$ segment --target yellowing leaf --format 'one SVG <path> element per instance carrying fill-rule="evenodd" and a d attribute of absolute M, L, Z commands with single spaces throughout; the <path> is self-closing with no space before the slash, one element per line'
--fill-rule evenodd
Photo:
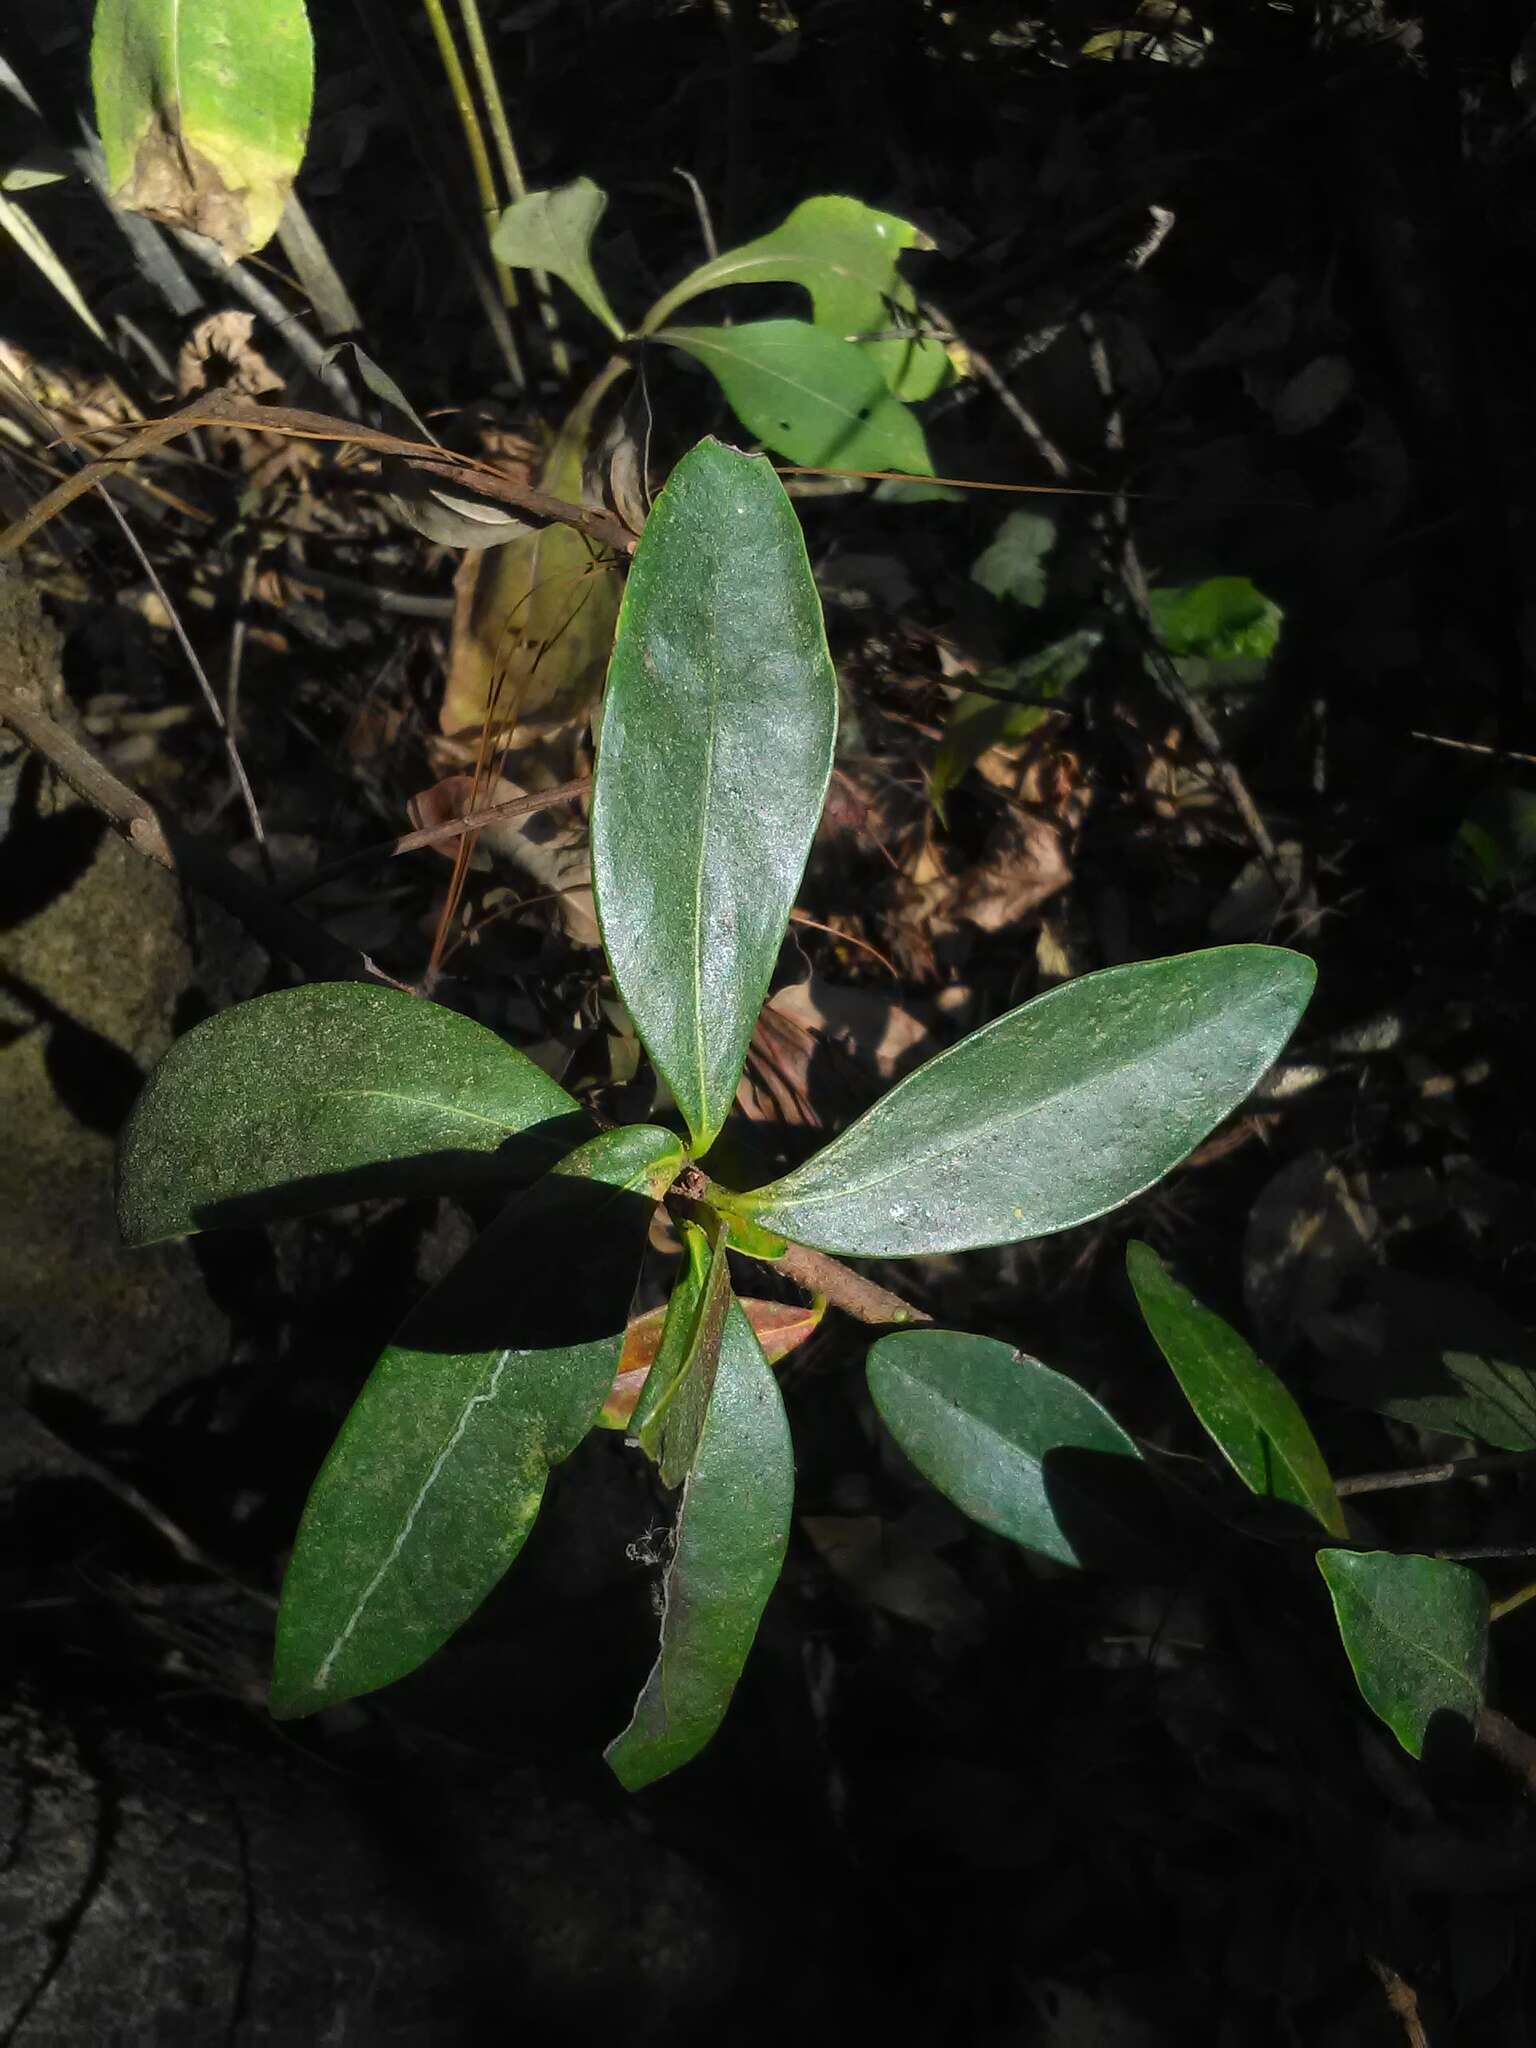
<path fill-rule="evenodd" d="M 210 237 L 232 261 L 260 249 L 274 234 L 304 152 L 313 92 L 313 50 L 304 0 L 98 0 L 91 55 L 95 108 L 113 197 L 119 205 Z"/>

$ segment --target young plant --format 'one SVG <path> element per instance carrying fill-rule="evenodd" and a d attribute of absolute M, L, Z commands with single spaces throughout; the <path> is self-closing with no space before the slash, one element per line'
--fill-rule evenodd
<path fill-rule="evenodd" d="M 812 1159 L 764 1187 L 737 1192 L 701 1167 L 729 1112 L 819 819 L 834 754 L 838 691 L 801 532 L 772 466 L 706 439 L 680 462 L 644 527 L 624 597 L 601 722 L 591 819 L 593 881 L 609 969 L 686 1129 L 641 1126 L 593 1135 L 576 1103 L 526 1058 L 468 1020 L 407 994 L 365 985 L 320 984 L 259 998 L 203 1024 L 175 1045 L 147 1084 L 120 1147 L 121 1226 L 136 1244 L 405 1187 L 518 1187 L 463 1261 L 412 1313 L 367 1382 L 313 1488 L 282 1591 L 272 1711 L 298 1717 L 405 1677 L 448 1640 L 512 1563 L 537 1513 L 547 1474 L 620 1399 L 630 1301 L 655 1203 L 670 1201 L 686 1252 L 628 1429 L 679 1501 L 657 1667 L 607 1760 L 627 1787 L 645 1785 L 697 1753 L 719 1726 L 781 1563 L 792 1512 L 793 1458 L 778 1386 L 731 1279 L 730 1253 L 774 1263 L 795 1247 L 852 1258 L 905 1258 L 1004 1244 L 1101 1216 L 1169 1173 L 1248 1093 L 1290 1037 L 1314 985 L 1311 962 L 1283 949 L 1248 944 L 1115 968 L 1063 985 L 993 1020 L 907 1077 Z M 877 1344 L 870 1371 L 877 1403 L 906 1448 L 971 1513 L 1025 1542 L 1056 1522 L 1053 1555 L 1077 1555 L 1075 1518 L 1062 1522 L 1052 1488 L 1098 1454 L 1134 1457 L 1134 1446 L 1079 1388 L 982 1340 L 924 1329 Z M 1027 1408 L 1023 1462 L 999 1462 L 998 1445 Z M 1101 1512 L 1089 1485 L 1082 1520 Z"/>

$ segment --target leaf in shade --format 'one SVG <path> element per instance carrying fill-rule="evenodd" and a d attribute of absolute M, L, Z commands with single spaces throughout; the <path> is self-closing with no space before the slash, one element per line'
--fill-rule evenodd
<path fill-rule="evenodd" d="M 1536 1341 L 1493 1301 L 1471 1289 L 1400 1272 L 1382 1271 L 1368 1275 L 1361 1300 L 1352 1313 L 1331 1318 L 1323 1328 L 1334 1372 L 1329 1385 L 1340 1397 L 1418 1427 L 1476 1440 L 1507 1451 L 1536 1450 Z"/>
<path fill-rule="evenodd" d="M 591 1128 L 572 1098 L 529 1059 L 468 1018 L 419 998 L 364 983 L 317 983 L 254 999 L 206 1021 L 177 1041 L 152 1073 L 119 1140 L 117 1175 L 118 1216 L 125 1242 L 142 1245 L 207 1228 L 302 1214 L 376 1194 L 526 1180 L 546 1168 Z"/>
<path fill-rule="evenodd" d="M 664 328 L 653 338 L 693 357 L 712 373 L 743 425 L 768 447 L 797 464 L 869 471 L 931 475 L 933 468 L 920 422 L 889 390 L 878 362 L 859 346 L 803 321 L 780 319 L 716 328 Z"/>
<path fill-rule="evenodd" d="M 549 1472 L 590 1430 L 614 1374 L 655 1203 L 682 1162 L 672 1134 L 641 1126 L 604 1134 L 571 1154 L 551 1176 L 514 1200 L 448 1277 L 409 1316 L 358 1397 L 310 1493 L 282 1592 L 271 1703 L 276 1718 L 295 1718 L 393 1682 L 421 1665 L 466 1621 L 513 1562 L 535 1520 Z"/>
<path fill-rule="evenodd" d="M 637 1790 L 689 1761 L 710 1740 L 723 1718 L 784 1558 L 793 1504 L 794 1466 L 788 1427 L 776 1381 L 740 1307 L 733 1303 L 726 1319 L 712 1401 L 680 1504 L 673 1557 L 667 1573 L 660 1654 L 627 1728 L 606 1750 L 606 1760 L 626 1789 Z"/>
<path fill-rule="evenodd" d="M 1121 1552 L 1135 1532 L 1116 1510 L 1106 1458 L 1140 1460 L 1135 1444 L 1099 1403 L 1074 1381 L 997 1340 L 931 1328 L 899 1333 L 879 1340 L 868 1353 L 867 1378 L 876 1409 L 898 1445 L 925 1478 L 975 1522 L 1029 1549 L 1067 1564 L 1093 1563 L 1106 1548 Z"/>
<path fill-rule="evenodd" d="M 92 94 L 114 203 L 210 237 L 231 260 L 261 249 L 276 230 L 304 152 L 313 94 L 313 49 L 304 0 L 97 0 L 91 49 Z"/>
<path fill-rule="evenodd" d="M 903 250 L 934 246 L 912 223 L 839 195 L 821 195 L 802 202 L 770 233 L 721 254 L 694 271 L 657 301 L 642 324 L 642 333 L 653 334 L 684 304 L 706 292 L 733 286 L 790 283 L 803 287 L 811 296 L 814 325 L 844 340 L 860 340 L 897 397 L 914 402 L 930 396 L 949 380 L 953 369 L 943 343 L 931 336 L 890 333 L 895 327 L 916 327 L 916 297 L 895 266 Z"/>
<path fill-rule="evenodd" d="M 771 465 L 708 440 L 697 445 L 676 468 L 642 533 L 624 597 L 604 705 L 593 796 L 592 871 L 603 941 L 619 992 L 702 1152 L 713 1139 L 733 1104 L 748 1045 L 777 959 L 829 781 L 838 693 L 799 522 Z"/>
<path fill-rule="evenodd" d="M 606 297 L 592 264 L 591 243 L 608 202 L 606 193 L 587 177 L 580 177 L 560 187 L 528 194 L 505 209 L 492 236 L 492 251 L 503 264 L 545 272 L 561 279 L 614 337 L 623 339 L 625 330 Z"/>
<path fill-rule="evenodd" d="M 455 635 L 439 721 L 444 734 L 477 737 L 488 715 L 501 724 L 548 729 L 587 711 L 599 694 L 612 650 L 622 584 L 616 556 L 573 527 L 557 520 L 514 538 L 481 564 L 471 593 L 467 625 Z M 583 499 L 583 467 L 607 383 L 599 377 L 567 413 L 537 476 L 539 488 L 570 503 Z"/>
<path fill-rule="evenodd" d="M 1136 1241 L 1127 1248 L 1127 1270 L 1145 1321 L 1200 1422 L 1243 1481 L 1257 1495 L 1287 1501 L 1308 1511 L 1333 1535 L 1345 1536 L 1347 1528 L 1332 1476 L 1300 1408 L 1282 1380 L 1258 1358 L 1237 1331 L 1176 1282 L 1151 1247 Z"/>
<path fill-rule="evenodd" d="M 1483 1704 L 1489 1618 L 1489 1595 L 1480 1575 L 1454 1562 L 1423 1556 L 1322 1548 L 1316 1558 L 1330 1592 L 1343 1644 L 1365 1701 L 1412 1756 L 1420 1758 L 1433 1717 L 1448 1712 L 1475 1727 Z"/>
<path fill-rule="evenodd" d="M 605 1428 L 637 1434 L 634 1420 L 639 1398 L 660 1351 L 669 1305 L 660 1306 L 631 1321 L 613 1384 L 598 1421 Z M 770 1364 L 776 1364 L 811 1337 L 824 1316 L 826 1304 L 802 1304 L 756 1297 L 740 1297 L 740 1304 Z"/>
<path fill-rule="evenodd" d="M 1099 629 L 1088 628 L 1067 636 L 1039 653 L 1007 668 L 990 672 L 986 679 L 996 687 L 1016 694 L 1020 702 L 977 691 L 964 691 L 953 705 L 929 780 L 929 797 L 942 821 L 944 798 L 978 760 L 994 745 L 1015 743 L 1027 737 L 1051 716 L 1057 699 L 1065 699 L 1090 664 L 1104 636 Z"/>
<path fill-rule="evenodd" d="M 1161 1179 L 1243 1100 L 1281 1051 L 1305 1008 L 1316 976 L 1311 960 L 1282 948 L 1235 946 L 1109 969 L 1063 984 L 999 1018 L 916 1069 L 804 1166 L 747 1195 L 718 1195 L 718 1204 L 802 1244 L 853 1257 L 912 1256 L 1007 1243 L 1069 1227 L 1111 1210 Z"/>

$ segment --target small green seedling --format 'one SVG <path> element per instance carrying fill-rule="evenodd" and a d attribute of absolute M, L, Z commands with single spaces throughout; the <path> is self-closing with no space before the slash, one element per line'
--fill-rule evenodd
<path fill-rule="evenodd" d="M 1232 946 L 1091 973 L 997 1017 L 904 1079 L 821 1152 L 771 1184 L 741 1192 L 710 1180 L 704 1162 L 731 1106 L 817 827 L 832 765 L 839 699 L 818 598 L 796 516 L 770 463 L 706 439 L 680 462 L 644 527 L 625 592 L 604 702 L 592 804 L 592 870 L 603 941 L 614 982 L 685 1125 L 592 1132 L 576 1102 L 525 1057 L 467 1019 L 401 992 L 360 984 L 313 985 L 255 999 L 197 1028 L 174 1047 L 149 1081 L 121 1141 L 120 1215 L 135 1244 L 405 1187 L 521 1186 L 461 1263 L 413 1312 L 376 1366 L 313 1486 L 282 1593 L 272 1711 L 297 1718 L 401 1679 L 447 1642 L 512 1564 L 536 1516 L 548 1474 L 600 1419 L 620 1370 L 634 1286 L 656 1203 L 670 1200 L 687 1248 L 629 1433 L 679 1498 L 657 1667 L 607 1760 L 626 1787 L 645 1785 L 695 1755 L 719 1726 L 781 1564 L 792 1513 L 793 1456 L 778 1384 L 732 1284 L 730 1252 L 774 1262 L 789 1244 L 850 1258 L 900 1259 L 1006 1244 L 1097 1218 L 1159 1181 L 1245 1098 L 1293 1033 L 1314 985 L 1310 960 L 1269 945 Z M 1070 1562 L 1079 1518 L 1062 1516 L 1056 1479 L 1084 1460 L 1135 1456 L 1134 1445 L 1080 1388 L 986 1340 L 925 1329 L 883 1339 L 870 1362 L 875 1402 L 911 1457 L 978 1520 Z M 1322 1483 L 1302 1459 L 1293 1483 L 1309 1501 Z M 1017 1422 L 1026 1442 L 1011 1462 L 997 1448 Z"/>

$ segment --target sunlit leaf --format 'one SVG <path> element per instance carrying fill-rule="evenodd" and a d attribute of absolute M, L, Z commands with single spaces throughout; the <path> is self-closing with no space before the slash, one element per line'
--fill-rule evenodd
<path fill-rule="evenodd" d="M 1474 1726 L 1483 1703 L 1489 1617 L 1488 1589 L 1478 1574 L 1454 1562 L 1423 1556 L 1323 1548 L 1316 1557 L 1331 1595 L 1343 1644 L 1364 1699 L 1412 1756 L 1421 1757 L 1431 1722 L 1437 1714 L 1451 1714 Z"/>
<path fill-rule="evenodd" d="M 883 1422 L 916 1469 L 974 1521 L 1028 1549 L 1068 1564 L 1091 1562 L 1106 1543 L 1123 1548 L 1135 1525 L 1119 1523 L 1107 1459 L 1140 1459 L 1135 1444 L 1098 1402 L 1074 1381 L 995 1339 L 924 1328 L 882 1338 L 869 1352 L 867 1374 L 871 1395 Z"/>
<path fill-rule="evenodd" d="M 274 234 L 304 152 L 313 94 L 313 47 L 303 0 L 97 0 L 91 54 L 93 102 L 115 203 L 208 236 L 233 260 L 259 250 Z"/>
<path fill-rule="evenodd" d="M 782 486 L 769 464 L 704 440 L 677 466 L 644 528 L 625 593 L 603 712 L 593 797 L 592 871 L 603 938 L 616 983 L 652 1059 L 668 1083 L 701 1151 L 712 1140 L 732 1105 L 750 1038 L 773 971 L 827 788 L 836 726 L 836 684 L 803 537 Z"/>
<path fill-rule="evenodd" d="M 1055 545 L 1058 524 L 1050 515 L 1017 509 L 1003 518 L 992 541 L 972 565 L 971 579 L 992 595 L 1030 608 L 1044 604 L 1047 588 L 1046 558 Z"/>
<path fill-rule="evenodd" d="M 741 422 L 768 447 L 797 464 L 859 470 L 932 474 L 933 466 L 917 417 L 890 392 L 878 363 L 862 348 L 805 322 L 785 319 L 714 328 L 665 327 L 653 339 L 687 352 L 711 371 Z"/>
<path fill-rule="evenodd" d="M 1149 594 L 1149 608 L 1158 636 L 1169 654 L 1213 661 L 1266 661 L 1275 653 L 1284 612 L 1246 577 L 1220 577 L 1192 586 L 1153 589 Z"/>
<path fill-rule="evenodd" d="M 694 1462 L 713 1391 L 727 1312 L 733 1301 L 724 1232 L 717 1232 L 683 1358 L 655 1418 L 659 1429 L 659 1471 L 662 1484 L 670 1489 L 682 1484 Z"/>
<path fill-rule="evenodd" d="M 1146 1323 L 1202 1425 L 1252 1493 L 1302 1506 L 1335 1536 L 1347 1534 L 1346 1524 L 1330 1472 L 1300 1408 L 1282 1380 L 1259 1359 L 1237 1331 L 1176 1282 L 1151 1247 L 1135 1241 L 1127 1248 L 1127 1269 Z"/>
<path fill-rule="evenodd" d="M 1316 976 L 1311 960 L 1282 948 L 1235 946 L 1104 970 L 1061 985 L 985 1026 L 905 1077 L 855 1123 L 802 1166 L 752 1194 L 718 1197 L 720 1204 L 802 1244 L 855 1257 L 910 1256 L 1006 1243 L 1070 1227 L 1112 1209 L 1164 1177 L 1246 1096 L 1281 1051 L 1307 1004 Z"/>
<path fill-rule="evenodd" d="M 572 1451 L 592 1426 L 614 1373 L 655 1202 L 682 1161 L 676 1139 L 663 1131 L 634 1126 L 593 1139 L 508 1207 L 446 1279 L 413 1312 L 379 1361 L 348 1416 L 309 1497 L 285 1580 L 279 1616 L 271 1706 L 277 1718 L 294 1718 L 394 1682 L 422 1664 L 469 1618 L 514 1560 L 537 1516 L 549 1470 Z"/>
<path fill-rule="evenodd" d="M 813 324 L 842 340 L 858 340 L 878 365 L 891 391 L 911 403 L 933 395 L 953 373 L 943 342 L 918 332 L 914 292 L 895 267 L 902 250 L 933 246 L 913 224 L 847 197 L 823 194 L 804 201 L 771 233 L 723 253 L 695 270 L 658 300 L 641 327 L 648 335 L 665 325 L 682 305 L 706 292 L 731 286 L 782 283 L 800 285 L 811 295 Z M 913 329 L 911 336 L 890 334 L 897 327 Z"/>
<path fill-rule="evenodd" d="M 613 336 L 622 339 L 625 330 L 606 297 L 591 261 L 591 242 L 608 203 L 606 193 L 587 177 L 580 177 L 560 187 L 529 194 L 504 210 L 492 237 L 492 252 L 506 265 L 539 271 L 561 278 Z"/>
<path fill-rule="evenodd" d="M 625 1788 L 636 1791 L 685 1763 L 709 1742 L 723 1718 L 784 1558 L 793 1504 L 794 1458 L 778 1386 L 745 1316 L 734 1302 L 726 1319 L 710 1409 L 680 1503 L 673 1558 L 667 1573 L 660 1654 L 627 1729 L 609 1746 L 605 1758 Z"/>
<path fill-rule="evenodd" d="M 457 1188 L 493 1181 L 503 1169 L 515 1184 L 545 1169 L 591 1127 L 571 1097 L 531 1061 L 483 1027 L 448 1009 L 394 990 L 357 983 L 317 983 L 257 998 L 207 1020 L 175 1043 L 146 1083 L 118 1143 L 118 1218 L 125 1242 L 143 1244 L 208 1228 L 304 1213 L 382 1193 Z"/>

